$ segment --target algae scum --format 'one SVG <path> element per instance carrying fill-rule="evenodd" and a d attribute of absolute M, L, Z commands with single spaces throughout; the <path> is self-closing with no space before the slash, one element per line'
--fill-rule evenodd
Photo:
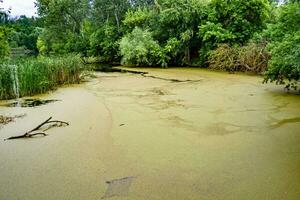
<path fill-rule="evenodd" d="M 26 116 L 17 119 L 0 129 L 0 157 L 2 162 L 0 166 L 0 199 L 22 199 L 27 200 L 50 199 L 70 199 L 74 200 L 103 198 L 137 200 L 149 199 L 160 200 L 231 200 L 235 199 L 254 200 L 296 200 L 300 199 L 300 95 L 286 94 L 280 86 L 263 85 L 260 77 L 212 72 L 204 70 L 171 68 L 166 70 L 158 69 L 128 69 L 147 73 L 95 73 L 96 77 L 84 84 L 61 89 L 51 94 L 36 98 L 41 99 L 59 100 L 39 107 L 0 107 L 0 115 L 16 116 L 26 112 Z M 49 130 L 49 137 L 11 141 L 3 141 L 3 139 L 19 134 L 33 127 L 48 116 L 70 122 L 70 126 Z"/>
<path fill-rule="evenodd" d="M 34 99 L 20 99 L 22 100 L 17 100 L 3 105 L 1 106 L 14 107 L 35 107 L 45 105 L 49 103 L 52 103 L 60 100 L 50 100 Z"/>

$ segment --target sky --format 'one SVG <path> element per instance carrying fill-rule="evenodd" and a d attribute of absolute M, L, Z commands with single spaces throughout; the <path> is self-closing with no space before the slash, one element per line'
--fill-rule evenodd
<path fill-rule="evenodd" d="M 9 10 L 7 9 L 11 8 L 11 14 L 14 16 L 26 15 L 27 17 L 36 16 L 37 16 L 36 11 L 37 13 L 36 7 L 35 9 L 34 4 L 35 0 L 3 0 L 3 2 L 2 4 L 5 10 Z M 283 0 L 280 0 L 281 4 Z"/>
<path fill-rule="evenodd" d="M 26 15 L 27 17 L 36 16 L 37 16 L 36 11 L 37 13 L 36 7 L 35 9 L 34 4 L 35 0 L 3 0 L 2 6 L 3 6 L 5 10 L 11 8 L 11 15 L 15 16 Z"/>

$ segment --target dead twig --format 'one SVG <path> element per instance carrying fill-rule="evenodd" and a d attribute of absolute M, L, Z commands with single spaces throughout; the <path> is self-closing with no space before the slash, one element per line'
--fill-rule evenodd
<path fill-rule="evenodd" d="M 62 121 L 54 120 L 50 120 L 53 118 L 51 117 L 33 129 L 29 131 L 22 135 L 10 137 L 4 140 L 9 140 L 25 138 L 31 138 L 37 136 L 47 136 L 47 134 L 43 132 L 33 133 L 34 132 L 39 130 L 44 126 L 47 124 L 53 124 L 46 129 L 43 131 L 46 131 L 56 126 L 58 125 L 56 124 L 60 124 L 60 126 L 64 125 L 68 126 L 69 124 L 69 123 Z"/>

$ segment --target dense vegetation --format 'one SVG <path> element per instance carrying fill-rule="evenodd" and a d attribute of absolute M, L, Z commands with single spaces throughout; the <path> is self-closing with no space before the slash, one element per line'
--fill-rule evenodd
<path fill-rule="evenodd" d="M 38 38 L 43 29 L 43 21 L 39 18 L 28 18 L 25 16 L 21 16 L 17 18 L 12 18 L 9 15 L 9 11 L 4 11 L 3 8 L 0 12 L 0 99 L 8 99 L 31 95 L 42 93 L 55 89 L 57 86 L 70 83 L 77 83 L 80 81 L 82 71 L 84 70 L 82 60 L 78 55 L 74 54 L 50 56 L 46 57 L 45 56 L 31 57 L 38 55 L 39 51 L 37 47 L 38 43 Z M 14 52 L 21 52 L 21 55 L 14 54 Z"/>
<path fill-rule="evenodd" d="M 279 1 L 273 0 L 250 0 L 246 1 L 236 0 L 62 0 L 58 1 L 48 0 L 37 0 L 39 18 L 30 18 L 22 17 L 15 19 L 8 18 L 9 12 L 0 10 L 0 58 L 9 55 L 10 49 L 16 47 L 24 47 L 31 50 L 32 54 L 48 55 L 64 55 L 75 52 L 83 57 L 91 57 L 98 62 L 142 66 L 181 66 L 188 65 L 193 66 L 208 67 L 215 69 L 233 71 L 248 71 L 265 75 L 265 82 L 274 81 L 280 84 L 287 84 L 287 86 L 296 87 L 300 79 L 300 0 Z"/>
<path fill-rule="evenodd" d="M 275 81 L 280 84 L 284 84 L 287 83 L 288 90 L 291 87 L 297 90 L 297 86 L 300 80 L 300 1 L 295 0 L 291 3 L 285 6 L 278 8 L 278 14 L 276 17 L 275 23 L 270 24 L 267 30 L 262 34 L 262 38 L 267 41 L 269 41 L 268 47 L 272 58 L 270 61 L 269 68 L 266 74 L 266 81 Z"/>
<path fill-rule="evenodd" d="M 9 11 L 4 12 L 4 11 L 0 12 L 0 44 L 1 48 L 0 57 L 3 57 L 9 55 L 9 53 L 14 53 L 9 49 L 22 49 L 22 48 L 27 50 L 28 54 L 34 55 L 38 55 L 37 43 L 37 39 L 40 34 L 42 30 L 42 20 L 38 18 L 27 18 L 26 16 L 22 16 L 13 18 L 9 15 Z"/>
<path fill-rule="evenodd" d="M 81 73 L 83 70 L 83 66 L 80 57 L 75 55 L 67 55 L 69 56 L 57 57 L 59 56 L 51 57 L 41 57 L 35 58 L 19 59 L 15 61 L 9 60 L 3 62 L 0 66 L 0 99 L 8 99 L 31 95 L 42 93 L 55 89 L 59 85 L 75 83 L 79 83 L 81 79 Z"/>

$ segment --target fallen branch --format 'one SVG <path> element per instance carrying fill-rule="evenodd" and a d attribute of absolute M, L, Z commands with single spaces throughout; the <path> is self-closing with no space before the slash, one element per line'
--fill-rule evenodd
<path fill-rule="evenodd" d="M 59 126 L 56 124 L 60 124 L 60 126 L 64 125 L 68 126 L 69 124 L 69 123 L 62 121 L 54 120 L 50 120 L 53 118 L 51 117 L 33 129 L 29 131 L 22 135 L 10 137 L 4 140 L 9 140 L 25 138 L 31 138 L 37 136 L 47 136 L 47 134 L 43 132 L 33 133 L 34 132 L 40 130 L 44 125 L 49 124 L 53 124 L 46 129 L 43 131 L 46 131 L 56 126 Z"/>
<path fill-rule="evenodd" d="M 30 134 L 26 133 L 24 135 L 16 136 L 11 137 L 4 140 L 11 140 L 16 139 L 27 138 L 31 138 L 38 135 L 45 136 L 47 136 L 47 134 L 41 132 L 41 133 Z"/>
<path fill-rule="evenodd" d="M 187 79 L 187 80 L 172 79 L 160 77 L 155 76 L 151 75 L 147 75 L 147 73 L 141 73 L 140 75 L 147 78 L 151 78 L 167 81 L 176 82 L 180 83 L 193 82 L 198 82 L 202 81 L 202 79 L 194 80 Z"/>

